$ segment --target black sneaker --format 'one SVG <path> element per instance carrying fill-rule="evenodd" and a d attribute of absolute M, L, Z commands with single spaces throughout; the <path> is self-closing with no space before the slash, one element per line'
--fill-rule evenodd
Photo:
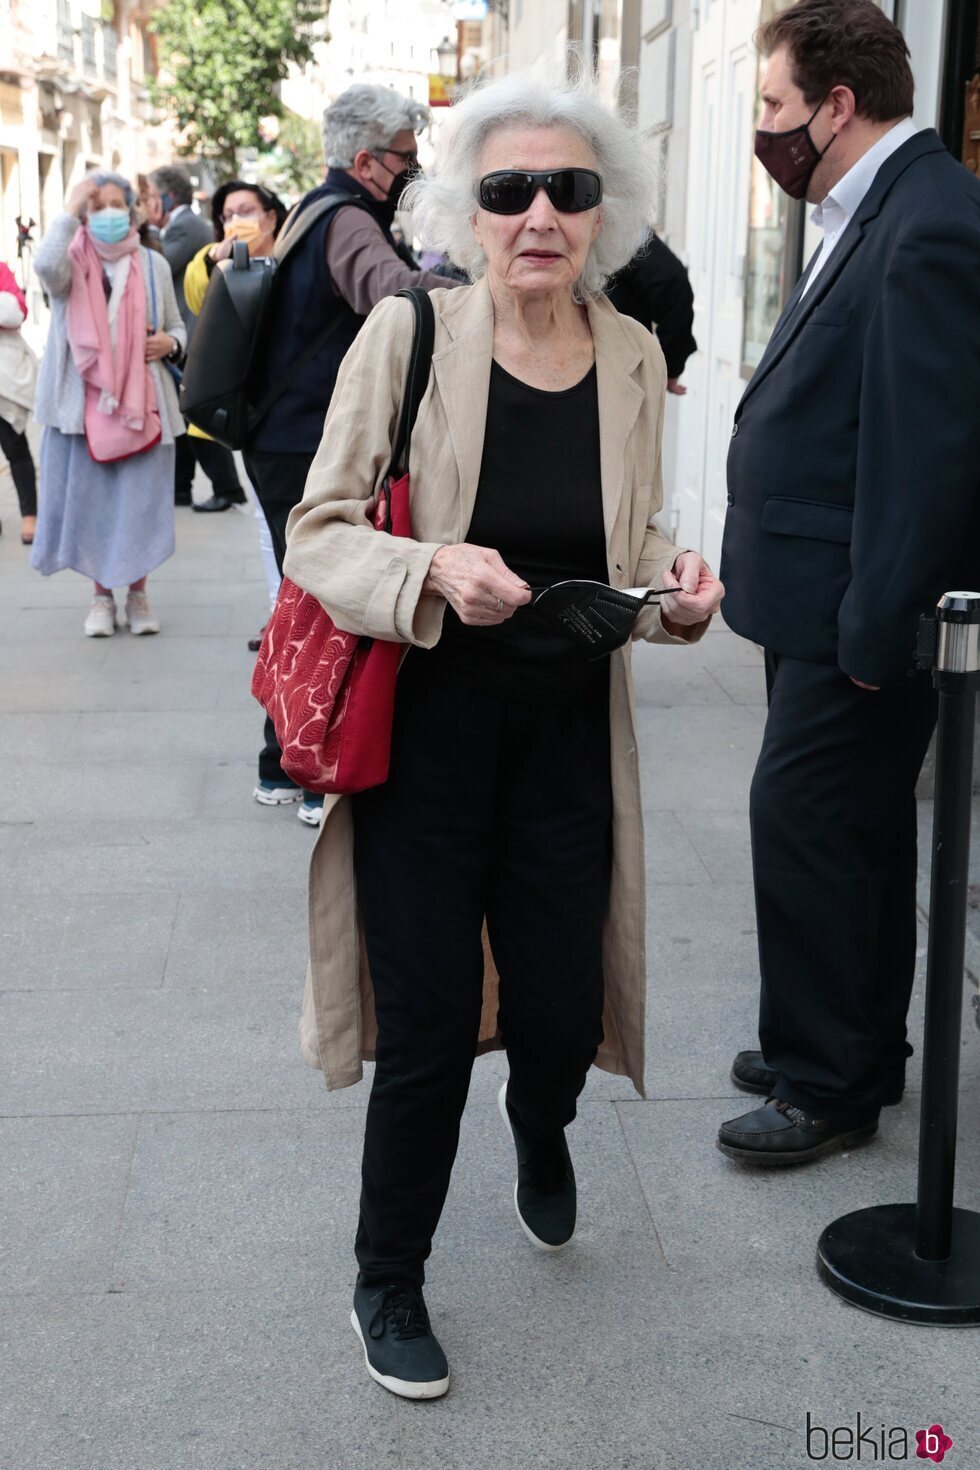
<path fill-rule="evenodd" d="M 507 1101 L 507 1083 L 503 1082 L 498 1097 L 499 1110 L 511 1133 L 517 1155 L 518 1173 L 514 1196 L 517 1215 L 525 1234 L 536 1247 L 548 1251 L 556 1251 L 567 1245 L 574 1235 L 576 1219 L 576 1188 L 574 1172 L 563 1130 L 554 1140 L 543 1143 L 527 1135 Z"/>
<path fill-rule="evenodd" d="M 381 1285 L 367 1285 L 358 1281 L 355 1285 L 351 1322 L 362 1343 L 367 1371 L 372 1378 L 394 1394 L 411 1399 L 429 1399 L 443 1396 L 449 1388 L 449 1369 L 446 1357 L 432 1332 L 421 1289 L 409 1282 L 393 1282 Z"/>

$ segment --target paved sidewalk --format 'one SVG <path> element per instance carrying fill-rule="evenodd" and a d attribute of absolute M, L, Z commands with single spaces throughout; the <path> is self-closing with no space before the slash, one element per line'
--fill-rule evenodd
<path fill-rule="evenodd" d="M 296 1022 L 305 961 L 305 871 L 312 835 L 289 810 L 260 809 L 251 799 L 260 714 L 250 699 L 247 639 L 263 620 L 264 594 L 252 517 L 178 515 L 178 554 L 149 584 L 164 630 L 156 639 L 84 640 L 87 587 L 70 573 L 43 582 L 25 566 L 9 478 L 0 476 L 0 748 L 4 754 L 0 812 L 0 1149 L 3 1183 L 0 1231 L 0 1464 L 7 1470 L 608 1470 L 792 1470 L 809 1464 L 805 1424 L 915 1430 L 940 1421 L 954 1440 L 954 1470 L 980 1464 L 977 1334 L 907 1328 L 846 1308 L 817 1281 L 813 1249 L 822 1226 L 846 1210 L 914 1195 L 919 1073 L 870 1146 L 797 1172 L 756 1175 L 737 1171 L 713 1148 L 716 1124 L 750 1106 L 727 1080 L 732 1052 L 753 1042 L 757 980 L 745 795 L 765 713 L 759 656 L 719 626 L 697 650 L 636 650 L 650 848 L 649 1101 L 639 1101 L 626 1083 L 594 1071 L 570 1139 L 580 1181 L 581 1229 L 571 1250 L 546 1259 L 529 1248 L 512 1214 L 512 1154 L 492 1102 L 504 1068 L 499 1055 L 477 1062 L 456 1172 L 429 1274 L 428 1301 L 455 1375 L 448 1399 L 416 1406 L 392 1398 L 366 1378 L 348 1318 L 359 1150 L 368 1085 L 331 1095 L 298 1057 Z M 980 1209 L 980 1044 L 966 985 L 958 1203 Z"/>

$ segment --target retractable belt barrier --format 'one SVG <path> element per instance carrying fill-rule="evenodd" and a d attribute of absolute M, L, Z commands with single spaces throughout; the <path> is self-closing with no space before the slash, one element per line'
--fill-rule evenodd
<path fill-rule="evenodd" d="M 932 669 L 939 705 L 920 1126 L 917 1204 L 880 1205 L 844 1215 L 825 1228 L 817 1246 L 818 1269 L 826 1285 L 847 1301 L 877 1315 L 929 1325 L 980 1326 L 980 1213 L 953 1207 L 954 1189 L 976 693 L 980 683 L 980 592 L 948 592 L 940 599 L 935 619 L 924 620 L 919 642 L 919 667 Z"/>

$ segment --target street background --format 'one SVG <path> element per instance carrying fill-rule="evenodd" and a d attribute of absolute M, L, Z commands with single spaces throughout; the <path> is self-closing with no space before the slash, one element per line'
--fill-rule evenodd
<path fill-rule="evenodd" d="M 178 515 L 178 552 L 149 583 L 162 634 L 88 641 L 80 635 L 89 587 L 71 573 L 44 581 L 27 567 L 9 475 L 0 473 L 0 741 L 4 775 L 0 814 L 0 1133 L 5 1221 L 0 1236 L 0 1464 L 7 1470 L 410 1470 L 660 1470 L 806 1466 L 806 1412 L 821 1426 L 945 1427 L 955 1470 L 980 1464 L 976 1334 L 906 1327 L 849 1309 L 818 1282 L 813 1259 L 819 1230 L 843 1211 L 915 1196 L 919 1057 L 903 1104 L 885 1111 L 876 1142 L 795 1172 L 741 1172 L 714 1149 L 716 1125 L 753 1105 L 727 1079 L 733 1052 L 755 1042 L 757 967 L 745 808 L 765 713 L 761 657 L 717 623 L 696 649 L 636 648 L 649 865 L 649 1100 L 638 1100 L 627 1082 L 593 1071 L 569 1139 L 580 1187 L 580 1230 L 568 1251 L 547 1258 L 527 1245 L 513 1213 L 513 1152 L 494 1105 L 505 1062 L 499 1054 L 477 1061 L 454 1180 L 430 1267 L 427 1300 L 454 1374 L 448 1399 L 423 1405 L 394 1399 L 367 1378 L 349 1317 L 360 1146 L 369 1082 L 333 1095 L 299 1057 L 296 1028 L 305 964 L 306 865 L 313 835 L 289 809 L 262 809 L 250 799 L 262 720 L 248 690 L 252 658 L 245 644 L 264 619 L 265 595 L 251 514 Z M 958 1204 L 980 1209 L 980 1036 L 975 1025 L 980 926 L 972 910 L 964 1009 Z M 930 808 L 923 806 L 922 899 L 927 902 Z M 922 957 L 911 1019 L 918 1048 L 922 1009 Z"/>

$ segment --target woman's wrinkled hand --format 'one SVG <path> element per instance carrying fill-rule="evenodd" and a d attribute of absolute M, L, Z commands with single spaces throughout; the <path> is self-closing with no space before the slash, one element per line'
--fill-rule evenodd
<path fill-rule="evenodd" d="M 680 627 L 692 626 L 704 621 L 718 610 L 724 595 L 724 587 L 697 552 L 685 551 L 676 557 L 672 570 L 664 572 L 663 587 L 678 589 L 661 599 L 661 617 L 666 630 L 671 632 L 671 624 Z"/>
<path fill-rule="evenodd" d="M 214 263 L 231 257 L 234 242 L 232 238 L 227 237 L 221 241 L 214 244 L 208 252 L 208 256 Z"/>
<path fill-rule="evenodd" d="M 144 352 L 145 361 L 150 362 L 157 361 L 168 357 L 176 350 L 176 339 L 161 330 L 155 332 L 148 332 Z"/>
<path fill-rule="evenodd" d="M 422 589 L 423 595 L 443 596 L 455 610 L 462 623 L 468 626 L 495 626 L 507 621 L 519 607 L 528 603 L 532 595 L 528 584 L 508 568 L 496 550 L 465 543 L 441 547 L 434 555 Z"/>

